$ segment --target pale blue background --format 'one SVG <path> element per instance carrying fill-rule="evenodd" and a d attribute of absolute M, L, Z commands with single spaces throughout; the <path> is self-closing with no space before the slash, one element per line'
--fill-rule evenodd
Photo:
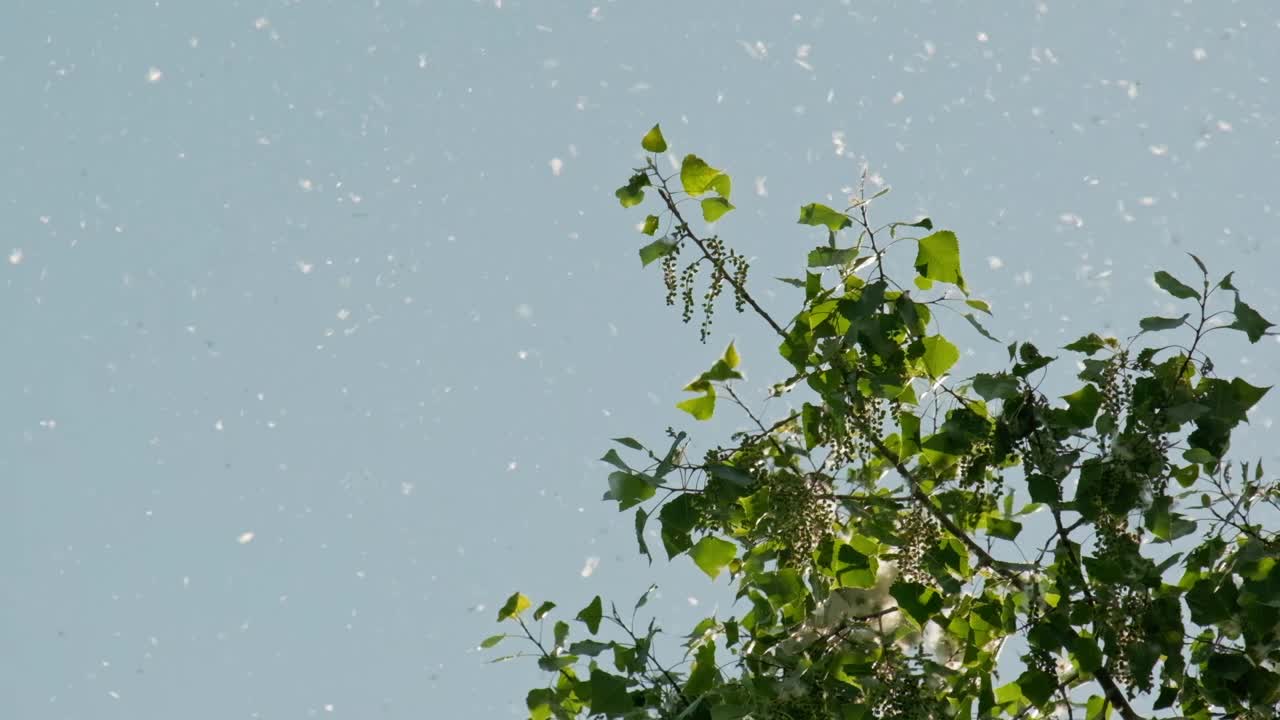
<path fill-rule="evenodd" d="M 529 661 L 490 666 L 475 648 L 511 590 L 559 601 L 568 618 L 597 592 L 628 606 L 655 579 L 665 590 L 651 605 L 679 633 L 718 596 L 688 563 L 637 563 L 630 523 L 601 502 L 607 437 L 631 434 L 660 445 L 664 426 L 692 427 L 671 405 L 734 336 L 757 387 L 780 377 L 773 337 L 726 306 L 708 347 L 663 304 L 659 271 L 638 268 L 640 210 L 622 212 L 611 194 L 639 160 L 638 137 L 660 120 L 676 153 L 697 152 L 734 175 L 736 211 L 719 224 L 725 239 L 755 260 L 754 288 L 780 317 L 796 309 L 797 293 L 769 277 L 799 274 L 804 251 L 821 237 L 794 224 L 801 203 L 840 200 L 866 163 L 896 189 L 876 210 L 883 221 L 927 214 L 960 234 L 971 286 L 998 309 L 992 332 L 1055 347 L 1093 328 L 1128 333 L 1141 315 L 1172 311 L 1148 278 L 1160 266 L 1193 280 L 1187 249 L 1227 272 L 1262 314 L 1279 319 L 1276 171 L 1280 165 L 1280 13 L 1271 2 L 931 2 L 697 3 L 653 2 L 52 2 L 0 2 L 0 301 L 8 340 L 0 359 L 0 716 L 7 718 L 510 718 L 539 676 Z M 1271 385 L 1280 374 L 1274 337 L 1254 347 L 1221 334 L 1219 372 Z M 1260 405 L 1236 451 L 1280 467 L 1272 436 L 1277 398 Z M 969 372 L 1003 360 L 1003 351 L 952 319 L 948 326 L 975 357 Z M 740 423 L 732 413 L 698 433 L 703 449 Z"/>

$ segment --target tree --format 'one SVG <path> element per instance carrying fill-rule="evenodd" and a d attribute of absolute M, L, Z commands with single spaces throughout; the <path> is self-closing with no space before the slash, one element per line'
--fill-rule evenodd
<path fill-rule="evenodd" d="M 693 460 L 688 433 L 669 430 L 660 452 L 626 436 L 601 459 L 613 466 L 605 498 L 633 514 L 639 551 L 649 556 L 654 527 L 668 559 L 686 555 L 713 580 L 725 572 L 736 585 L 739 615 L 705 618 L 693 628 L 679 661 L 659 658 L 656 621 L 640 627 L 597 597 L 575 616 L 588 636 L 571 641 L 572 627 L 516 592 L 497 614 L 522 632 L 485 639 L 483 647 L 522 637 L 551 679 L 526 695 L 530 716 L 711 719 L 1077 717 L 1275 718 L 1280 696 L 1280 537 L 1254 515 L 1280 509 L 1280 482 L 1266 478 L 1262 464 L 1228 460 L 1231 435 L 1269 388 L 1215 376 L 1205 339 L 1217 331 L 1236 330 L 1255 343 L 1273 327 L 1242 299 L 1230 273 L 1213 283 L 1204 262 L 1192 255 L 1200 280 L 1190 285 L 1161 270 L 1154 275 L 1159 287 L 1189 308 L 1181 317 L 1143 317 L 1134 336 L 1123 340 L 1091 333 L 1048 355 L 1029 342 L 1008 345 L 1009 366 L 957 380 L 949 376 L 961 353 L 938 329 L 943 311 L 954 311 L 992 341 L 975 313 L 990 314 L 989 304 L 968 295 L 956 235 L 925 220 L 872 225 L 864 192 L 842 211 L 816 203 L 801 208 L 799 223 L 826 230 L 826 243 L 808 253 L 805 278 L 782 280 L 803 290 L 804 302 L 789 323 L 780 323 L 755 300 L 747 285 L 748 261 L 717 237 L 696 233 L 685 214 L 693 199 L 708 223 L 732 210 L 730 177 L 695 155 L 685 156 L 678 175 L 665 176 L 654 160 L 668 145 L 657 125 L 641 141 L 649 158 L 615 194 L 624 208 L 641 204 L 651 190 L 660 208 L 640 228 L 655 240 L 638 251 L 643 265 L 661 261 L 669 306 L 681 302 L 685 323 L 693 318 L 700 269 L 708 278 L 701 304 L 703 343 L 722 287 L 731 288 L 738 311 L 753 311 L 781 340 L 777 350 L 795 372 L 769 390 L 793 398 L 794 413 L 760 418 L 735 389 L 741 360 L 734 344 L 683 390 L 696 394 L 677 406 L 697 420 L 708 420 L 726 397 L 751 426 Z M 1055 399 L 1038 389 L 1063 353 L 1079 360 L 1078 389 Z M 998 675 L 998 658 L 1005 647 L 1020 653 L 1017 673 Z M 892 267 L 914 248 L 908 285 L 895 281 Z M 549 644 L 531 629 L 525 615 L 553 627 Z"/>

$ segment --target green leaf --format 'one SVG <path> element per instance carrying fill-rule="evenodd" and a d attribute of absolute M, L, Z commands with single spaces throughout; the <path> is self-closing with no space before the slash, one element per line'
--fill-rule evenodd
<path fill-rule="evenodd" d="M 674 437 L 668 450 L 654 471 L 655 478 L 663 478 L 674 468 L 673 461 L 680 449 L 682 443 L 688 435 L 683 430 Z"/>
<path fill-rule="evenodd" d="M 909 223 L 903 222 L 899 222 L 891 223 L 889 227 L 891 237 L 896 237 L 896 232 L 899 227 L 914 227 L 929 230 L 933 230 L 933 224 L 930 218 L 925 217 L 917 221 Z"/>
<path fill-rule="evenodd" d="M 1108 720 L 1112 714 L 1113 706 L 1104 696 L 1094 695 L 1088 699 L 1086 707 L 1085 720 Z"/>
<path fill-rule="evenodd" d="M 617 501 L 619 505 L 619 511 L 624 511 L 653 497 L 656 491 L 652 483 L 643 476 L 632 472 L 615 471 L 608 476 L 609 490 L 603 499 Z"/>
<path fill-rule="evenodd" d="M 1207 269 L 1205 265 L 1201 259 L 1197 256 L 1191 253 L 1187 253 L 1193 260 L 1199 268 L 1202 274 L 1207 276 Z"/>
<path fill-rule="evenodd" d="M 639 552 L 648 558 L 650 565 L 652 562 L 652 555 L 651 555 L 644 537 L 645 528 L 649 514 L 642 508 L 637 508 L 635 516 L 634 526 L 636 539 L 638 544 Z"/>
<path fill-rule="evenodd" d="M 958 240 L 952 231 L 939 231 L 919 240 L 919 249 L 914 265 L 917 272 L 922 276 L 932 280 L 954 284 L 967 294 L 967 288 L 961 271 Z"/>
<path fill-rule="evenodd" d="M 668 147 L 659 125 L 655 124 L 651 130 L 642 138 L 642 148 L 648 152 L 657 153 L 667 152 Z"/>
<path fill-rule="evenodd" d="M 1070 648 L 1073 656 L 1081 671 L 1088 673 L 1092 673 L 1102 666 L 1103 657 L 1096 641 L 1092 638 L 1077 635 L 1071 642 Z"/>
<path fill-rule="evenodd" d="M 1003 372 L 994 374 L 980 373 L 974 376 L 972 384 L 973 390 L 986 400 L 1003 399 L 1013 399 L 1021 396 L 1019 379 Z"/>
<path fill-rule="evenodd" d="M 1000 341 L 991 334 L 976 318 L 972 313 L 966 313 L 962 316 L 982 335 L 993 342 L 999 343 Z"/>
<path fill-rule="evenodd" d="M 623 208 L 628 208 L 636 205 L 643 201 L 644 197 L 643 188 L 650 186 L 650 181 L 648 175 L 642 171 L 633 175 L 630 179 L 627 184 L 619 188 L 615 192 L 615 196 L 619 199 L 620 203 Z"/>
<path fill-rule="evenodd" d="M 556 607 L 555 603 L 550 601 L 546 601 L 539 606 L 535 611 L 532 618 L 536 621 L 542 620 L 552 609 Z"/>
<path fill-rule="evenodd" d="M 1208 451 L 1202 448 L 1191 448 L 1183 453 L 1183 458 L 1189 462 L 1200 464 L 1212 464 L 1217 462 L 1218 458 Z"/>
<path fill-rule="evenodd" d="M 591 602 L 578 613 L 575 619 L 584 623 L 587 627 L 590 633 L 594 635 L 599 632 L 599 626 L 603 615 L 601 598 L 597 594 Z"/>
<path fill-rule="evenodd" d="M 684 190 L 691 196 L 697 197 L 709 191 L 714 191 L 727 200 L 730 195 L 730 178 L 719 170 L 712 167 L 695 155 L 690 154 L 685 157 L 682 163 L 680 176 Z"/>
<path fill-rule="evenodd" d="M 715 657 L 715 642 L 707 642 L 698 649 L 692 668 L 685 686 L 685 694 L 690 697 L 699 697 L 710 689 L 714 685 L 718 672 Z"/>
<path fill-rule="evenodd" d="M 711 476 L 728 482 L 739 487 L 749 487 L 755 483 L 754 478 L 748 473 L 736 467 L 721 463 L 706 465 L 705 469 Z"/>
<path fill-rule="evenodd" d="M 508 636 L 505 634 L 496 634 L 498 635 L 493 635 L 486 638 L 481 642 L 480 647 L 486 649 L 494 647 Z"/>
<path fill-rule="evenodd" d="M 590 714 L 602 714 L 610 717 L 621 716 L 634 709 L 634 704 L 628 691 L 628 682 L 626 678 L 608 673 L 597 668 L 591 670 L 589 683 L 590 691 Z"/>
<path fill-rule="evenodd" d="M 661 537 L 669 559 L 687 550 L 692 546 L 691 531 L 695 526 L 699 516 L 694 497 L 690 494 L 682 494 L 663 505 L 658 517 L 662 525 Z"/>
<path fill-rule="evenodd" d="M 943 601 L 941 596 L 938 592 L 919 583 L 907 582 L 896 582 L 890 588 L 890 594 L 897 602 L 901 610 L 911 617 L 919 625 L 923 627 L 943 606 Z"/>
<path fill-rule="evenodd" d="M 656 260 L 675 251 L 677 247 L 677 242 L 662 238 L 646 245 L 639 250 L 639 256 L 642 262 L 642 268 Z"/>
<path fill-rule="evenodd" d="M 720 197 L 715 197 L 711 198 L 706 198 L 701 201 L 701 208 L 705 222 L 715 222 L 724 215 L 735 208 L 727 199 Z"/>
<path fill-rule="evenodd" d="M 641 230 L 643 234 L 653 236 L 658 228 L 659 224 L 659 220 L 658 216 L 650 214 L 646 218 Z"/>
<path fill-rule="evenodd" d="M 705 394 L 699 397 L 687 399 L 677 404 L 676 407 L 687 412 L 697 420 L 704 421 L 710 419 L 714 413 L 716 396 L 714 390 L 708 385 Z"/>
<path fill-rule="evenodd" d="M 736 369 L 740 362 L 740 357 L 735 347 L 734 342 L 731 341 L 724 353 L 722 359 L 725 364 L 731 369 Z"/>
<path fill-rule="evenodd" d="M 510 596 L 498 613 L 497 621 L 502 621 L 516 618 L 531 606 L 531 602 L 529 598 L 518 592 Z"/>
<path fill-rule="evenodd" d="M 1028 479 L 1028 489 L 1030 497 L 1034 502 L 1052 504 L 1056 504 L 1059 500 L 1059 482 L 1046 475 L 1040 474 L 1033 474 Z"/>
<path fill-rule="evenodd" d="M 658 588 L 658 584 L 651 584 L 645 592 L 640 597 L 634 605 L 634 609 L 637 610 L 646 605 L 649 599 Z"/>
<path fill-rule="evenodd" d="M 797 288 L 806 288 L 806 281 L 794 278 L 790 278 L 776 277 L 777 280 Z"/>
<path fill-rule="evenodd" d="M 549 720 L 552 714 L 551 705 L 555 698 L 555 692 L 549 688 L 536 688 L 529 691 L 526 696 L 526 706 L 530 713 L 530 720 Z"/>
<path fill-rule="evenodd" d="M 1036 707 L 1042 706 L 1051 698 L 1056 686 L 1056 682 L 1048 673 L 1038 670 L 1027 670 L 1022 673 L 1017 682 L 1023 696 Z"/>
<path fill-rule="evenodd" d="M 1153 316 L 1141 319 L 1139 323 L 1140 327 L 1143 331 L 1159 331 L 1173 329 L 1180 327 L 1186 320 L 1190 314 L 1185 314 L 1178 318 L 1169 318 Z"/>
<path fill-rule="evenodd" d="M 1020 362 L 1013 368 L 1013 374 L 1023 378 L 1049 364 L 1056 358 L 1042 355 L 1036 346 L 1028 342 L 1021 345 L 1018 349 L 1018 355 Z"/>
<path fill-rule="evenodd" d="M 855 260 L 857 256 L 857 249 L 838 249 L 826 247 L 821 247 L 813 250 L 808 254 L 807 267 L 824 267 L 840 265 L 844 265 Z"/>
<path fill-rule="evenodd" d="M 709 535 L 704 537 L 688 552 L 695 563 L 701 569 L 713 580 L 717 578 L 720 573 L 735 557 L 737 548 L 735 544 L 713 536 Z"/>
<path fill-rule="evenodd" d="M 1095 333 L 1090 333 L 1089 335 L 1082 337 L 1074 342 L 1063 347 L 1063 348 L 1071 351 L 1080 352 L 1090 356 L 1108 346 L 1108 341 Z"/>
<path fill-rule="evenodd" d="M 1065 414 L 1065 418 L 1070 423 L 1069 427 L 1080 428 L 1086 428 L 1092 425 L 1102 401 L 1102 394 L 1091 384 L 1087 384 L 1074 393 L 1062 396 L 1068 403 L 1068 408 Z"/>
<path fill-rule="evenodd" d="M 991 309 L 989 304 L 987 301 L 978 299 L 970 299 L 965 300 L 965 304 L 975 309 L 982 311 L 989 315 L 992 315 Z"/>
<path fill-rule="evenodd" d="M 1165 271 L 1157 271 L 1154 275 L 1154 280 L 1159 287 L 1175 297 L 1181 299 L 1200 298 L 1200 294 L 1190 287 L 1184 284 Z"/>
<path fill-rule="evenodd" d="M 563 621 L 558 621 L 554 624 L 553 631 L 554 643 L 556 647 L 563 647 L 566 641 L 570 631 L 569 625 Z"/>
<path fill-rule="evenodd" d="M 645 450 L 645 446 L 633 438 L 629 437 L 620 437 L 618 438 L 613 438 L 612 440 L 631 449 L 641 451 Z"/>
<path fill-rule="evenodd" d="M 591 640 L 582 640 L 574 643 L 568 648 L 568 652 L 573 655 L 583 655 L 591 657 L 595 657 L 601 653 L 612 648 L 614 644 Z"/>
<path fill-rule="evenodd" d="M 852 225 L 852 220 L 846 215 L 822 204 L 812 203 L 801 208 L 798 224 L 827 227 L 832 234 Z"/>
<path fill-rule="evenodd" d="M 957 348 L 944 337 L 940 335 L 926 337 L 922 341 L 925 351 L 923 359 L 926 370 L 933 379 L 938 379 L 958 361 L 960 354 Z"/>
<path fill-rule="evenodd" d="M 1251 343 L 1256 343 L 1273 324 L 1265 319 L 1251 307 L 1239 299 L 1239 295 L 1237 292 L 1233 312 L 1235 319 L 1228 327 L 1239 330 L 1245 333 Z"/>
<path fill-rule="evenodd" d="M 616 450 L 611 448 L 605 454 L 600 460 L 612 465 L 620 470 L 631 472 L 631 468 L 621 459 Z"/>
<path fill-rule="evenodd" d="M 991 536 L 1006 540 L 1014 540 L 1023 528 L 1022 523 L 1004 518 L 992 516 L 987 516 L 986 521 L 987 531 Z"/>

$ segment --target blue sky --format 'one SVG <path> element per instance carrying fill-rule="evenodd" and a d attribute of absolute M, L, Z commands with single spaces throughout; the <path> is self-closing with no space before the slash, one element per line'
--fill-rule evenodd
<path fill-rule="evenodd" d="M 1173 310 L 1149 278 L 1157 268 L 1192 279 L 1188 250 L 1227 273 L 1264 317 L 1280 318 L 1275 173 L 1280 156 L 1280 15 L 1266 3 L 1061 2 L 591 3 L 386 1 L 375 2 L 13 3 L 0 30 L 0 73 L 10 105 L 0 128 L 0 286 L 9 329 L 0 390 L 2 645 L 13 650 L 0 677 L 0 701 L 19 718 L 513 717 L 538 675 L 531 662 L 483 665 L 497 607 L 516 588 L 573 612 L 597 593 L 627 605 L 654 581 L 662 591 L 649 605 L 677 631 L 723 598 L 687 563 L 637 562 L 630 520 L 599 501 L 608 471 L 596 460 L 618 434 L 660 443 L 666 426 L 695 430 L 704 448 L 739 425 L 731 414 L 701 428 L 673 408 L 682 387 L 735 338 L 756 399 L 780 372 L 773 340 L 759 323 L 723 308 L 708 346 L 664 304 L 659 270 L 637 262 L 639 210 L 622 211 L 612 193 L 640 160 L 639 137 L 661 121 L 675 157 L 693 151 L 734 176 L 736 207 L 716 231 L 753 262 L 753 288 L 778 316 L 795 312 L 799 294 L 770 278 L 797 274 L 818 236 L 795 222 L 801 204 L 842 201 L 863 172 L 894 189 L 875 209 L 882 221 L 927 215 L 959 235 L 969 285 L 996 308 L 988 327 L 1000 338 L 1056 347 L 1094 329 L 1129 335 L 1139 317 Z M 1254 346 L 1220 334 L 1218 372 L 1270 386 L 1280 370 L 1274 337 Z M 1269 434 L 1279 406 L 1268 397 L 1235 449 L 1280 468 Z M 949 326 L 971 372 L 1003 362 L 1003 351 L 958 322 Z"/>

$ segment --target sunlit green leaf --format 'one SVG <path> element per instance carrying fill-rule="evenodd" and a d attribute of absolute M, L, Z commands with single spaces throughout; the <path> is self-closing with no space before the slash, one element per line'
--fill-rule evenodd
<path fill-rule="evenodd" d="M 1088 700 L 1086 706 L 1086 711 L 1084 720 L 1109 720 L 1114 709 L 1113 704 L 1108 701 L 1105 697 L 1098 695 L 1092 695 Z"/>
<path fill-rule="evenodd" d="M 642 262 L 642 266 L 646 266 L 656 260 L 674 251 L 677 247 L 677 243 L 667 239 L 662 238 L 646 245 L 639 250 L 639 255 Z"/>
<path fill-rule="evenodd" d="M 705 222 L 715 222 L 727 213 L 735 208 L 726 198 L 719 197 L 701 199 L 701 208 Z"/>
<path fill-rule="evenodd" d="M 531 606 L 531 602 L 529 598 L 518 592 L 510 596 L 499 611 L 496 619 L 500 622 L 509 619 L 516 618 Z"/>
<path fill-rule="evenodd" d="M 926 369 L 930 376 L 935 379 L 942 377 L 958 360 L 960 356 L 958 349 L 944 337 L 940 335 L 926 337 L 922 341 L 925 351 L 923 359 Z"/>
<path fill-rule="evenodd" d="M 655 215 L 648 215 L 645 220 L 641 229 L 642 233 L 653 237 L 659 225 L 659 218 Z"/>
<path fill-rule="evenodd" d="M 987 301 L 979 299 L 968 299 L 964 302 L 968 306 L 981 311 L 989 315 L 992 314 L 990 306 Z"/>
<path fill-rule="evenodd" d="M 731 341 L 724 353 L 722 358 L 726 365 L 732 369 L 737 368 L 740 361 L 740 357 L 735 347 L 735 344 Z"/>
<path fill-rule="evenodd" d="M 688 413 L 698 420 L 703 421 L 710 419 L 714 413 L 716 396 L 713 389 L 709 387 L 704 395 L 679 402 L 676 407 Z"/>
<path fill-rule="evenodd" d="M 480 647 L 486 649 L 494 647 L 508 636 L 504 634 L 496 634 L 498 635 L 493 635 L 486 638 L 481 642 Z"/>
<path fill-rule="evenodd" d="M 717 192 L 721 197 L 728 199 L 730 195 L 730 183 L 729 176 L 717 169 L 710 166 L 704 161 L 695 155 L 690 154 L 685 157 L 682 163 L 680 176 L 683 188 L 690 195 L 696 197 L 710 191 Z"/>
<path fill-rule="evenodd" d="M 919 275 L 932 280 L 954 284 L 967 294 L 967 289 L 960 266 L 959 247 L 958 240 L 952 231 L 939 231 L 919 240 L 919 246 L 914 265 Z"/>
<path fill-rule="evenodd" d="M 1086 428 L 1092 425 L 1102 401 L 1102 394 L 1091 384 L 1087 384 L 1075 392 L 1061 397 L 1068 402 L 1068 408 L 1064 416 L 1070 427 L 1079 428 Z"/>
<path fill-rule="evenodd" d="M 668 147 L 659 125 L 655 124 L 651 130 L 646 133 L 642 140 L 642 148 L 648 152 L 657 153 L 667 152 Z"/>
<path fill-rule="evenodd" d="M 708 534 L 699 540 L 689 552 L 696 565 L 714 580 L 736 555 L 737 545 Z"/>

